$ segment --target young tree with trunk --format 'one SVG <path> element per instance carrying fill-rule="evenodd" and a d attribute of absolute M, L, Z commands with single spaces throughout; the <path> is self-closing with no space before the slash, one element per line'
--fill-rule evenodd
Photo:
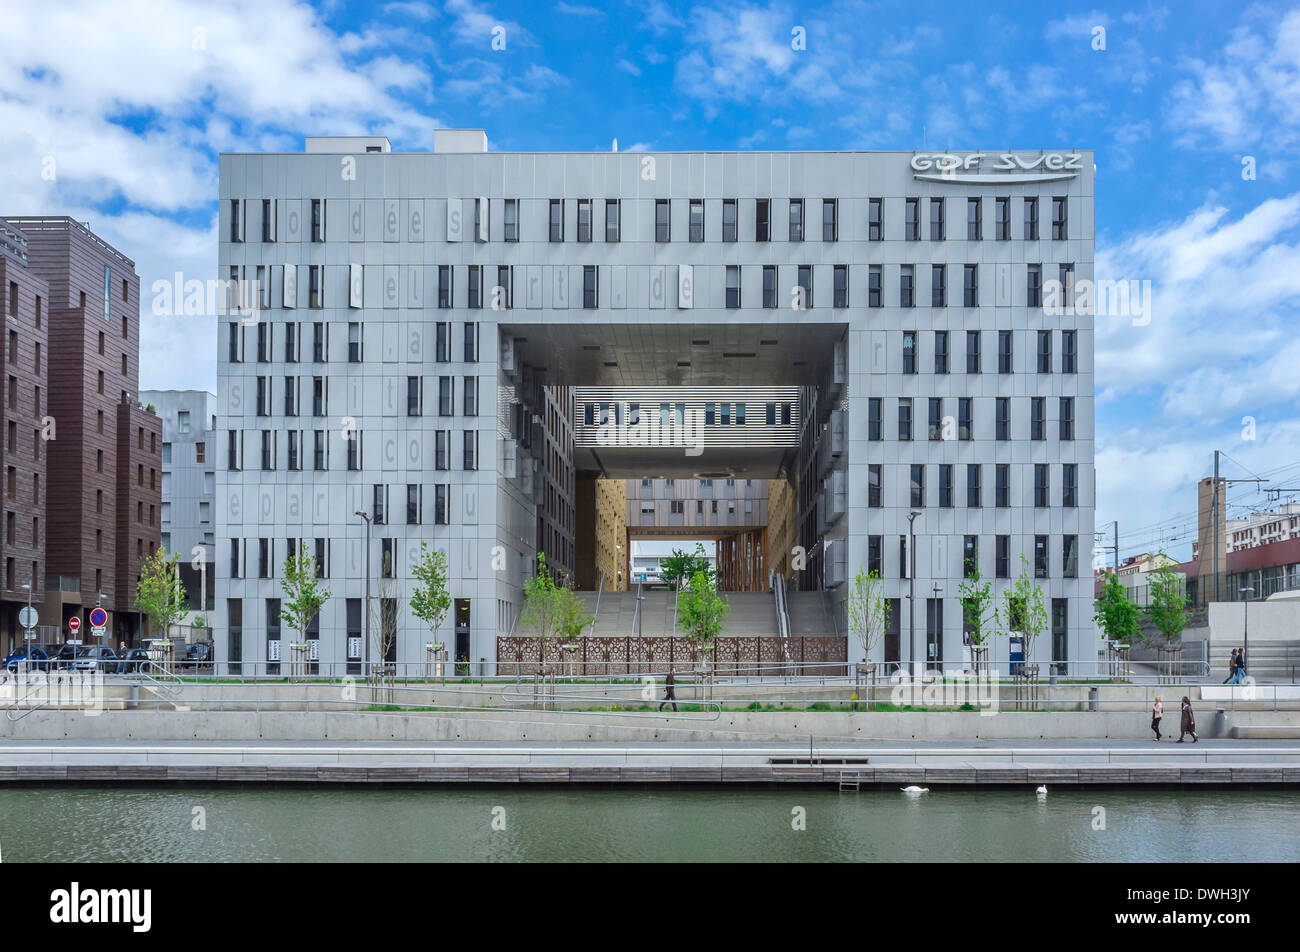
<path fill-rule="evenodd" d="M 1187 623 L 1184 579 L 1174 571 L 1170 559 L 1161 551 L 1157 557 L 1159 568 L 1147 573 L 1150 597 L 1147 611 L 1151 622 L 1158 631 L 1167 645 L 1171 645 L 1179 639 Z"/>
<path fill-rule="evenodd" d="M 1109 571 L 1100 596 L 1095 602 L 1094 620 L 1107 640 L 1117 643 L 1131 643 L 1140 635 L 1140 608 L 1129 596 L 1126 589 L 1115 573 Z"/>
<path fill-rule="evenodd" d="M 136 590 L 135 607 L 149 618 L 151 631 L 157 630 L 162 639 L 168 639 L 170 629 L 186 612 L 186 592 L 179 575 L 178 563 L 179 555 L 173 554 L 169 560 L 160 545 L 143 563 Z"/>
<path fill-rule="evenodd" d="M 288 557 L 283 564 L 281 583 L 285 596 L 281 608 L 281 619 L 284 624 L 299 633 L 299 642 L 306 643 L 306 631 L 330 596 L 317 577 L 317 565 L 315 556 L 301 549 L 296 555 Z"/>
<path fill-rule="evenodd" d="M 451 608 L 452 602 L 448 586 L 448 560 L 445 552 L 430 548 L 422 541 L 420 554 L 411 572 L 418 583 L 410 599 L 412 614 L 428 626 L 432 638 L 436 640 L 437 632 Z"/>
<path fill-rule="evenodd" d="M 965 625 L 970 630 L 972 670 L 977 671 L 976 657 L 977 649 L 985 645 L 992 634 L 997 630 L 998 622 L 997 608 L 991 582 L 983 577 L 976 558 L 967 559 L 966 576 L 958 587 Z"/>
<path fill-rule="evenodd" d="M 1013 585 L 1003 590 L 1004 605 L 998 616 L 998 622 L 1003 629 L 1012 634 L 1018 633 L 1022 639 L 1024 664 L 1031 664 L 1033 643 L 1048 627 L 1049 622 L 1043 590 L 1034 580 L 1030 572 L 1028 560 L 1021 554 L 1021 572 Z"/>
<path fill-rule="evenodd" d="M 880 573 L 876 570 L 866 572 L 860 567 L 846 596 L 846 613 L 849 629 L 862 646 L 864 659 L 869 664 L 871 651 L 882 640 L 889 623 L 889 605 L 884 596 Z"/>
<path fill-rule="evenodd" d="M 688 585 L 681 589 L 678 602 L 678 623 L 687 639 L 693 647 L 702 652 L 708 649 L 723 629 L 730 610 L 729 604 L 716 590 L 716 584 L 712 573 L 698 569 L 691 578 Z"/>

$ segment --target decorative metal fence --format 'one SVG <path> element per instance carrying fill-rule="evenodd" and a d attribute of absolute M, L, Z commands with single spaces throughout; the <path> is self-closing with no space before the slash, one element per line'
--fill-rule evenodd
<path fill-rule="evenodd" d="M 497 636 L 497 673 L 532 677 L 541 661 L 566 676 L 607 675 L 662 675 L 673 667 L 695 666 L 707 661 L 714 676 L 732 676 L 752 673 L 755 665 L 789 665 L 787 674 L 807 676 L 843 675 L 847 661 L 847 639 L 835 636 L 797 636 L 786 639 L 773 636 L 725 636 L 717 638 L 710 648 L 701 653 L 685 638 L 666 636 L 583 636 L 571 648 L 551 639 L 546 645 L 545 657 L 539 658 L 538 639 L 527 636 Z"/>

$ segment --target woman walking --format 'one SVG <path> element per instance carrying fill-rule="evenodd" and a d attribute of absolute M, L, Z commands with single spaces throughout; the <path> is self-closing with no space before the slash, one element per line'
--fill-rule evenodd
<path fill-rule="evenodd" d="M 1246 656 L 1244 648 L 1238 649 L 1237 660 L 1237 674 L 1235 683 L 1247 683 L 1248 681 Z"/>
<path fill-rule="evenodd" d="M 1194 714 L 1188 697 L 1184 696 L 1181 701 L 1180 737 L 1177 742 L 1180 743 L 1184 742 L 1184 735 L 1190 733 L 1194 743 L 1199 741 L 1195 729 Z"/>
<path fill-rule="evenodd" d="M 1233 648 L 1231 652 L 1229 663 L 1229 673 L 1223 684 L 1228 684 L 1234 681 L 1237 675 L 1237 659 L 1238 661 L 1237 649 Z"/>
<path fill-rule="evenodd" d="M 1157 742 L 1161 739 L 1160 726 L 1163 713 L 1163 708 L 1160 696 L 1155 696 L 1152 712 L 1151 728 L 1155 734 L 1154 740 Z"/>

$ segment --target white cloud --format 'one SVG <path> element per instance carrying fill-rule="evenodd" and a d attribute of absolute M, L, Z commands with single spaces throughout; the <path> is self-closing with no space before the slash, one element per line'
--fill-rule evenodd
<path fill-rule="evenodd" d="M 626 59 L 620 59 L 616 64 L 617 68 L 637 77 L 642 76 L 642 70 L 638 66 Z"/>
<path fill-rule="evenodd" d="M 1241 24 L 1231 33 L 1231 40 L 1218 56 L 1208 60 L 1195 59 L 1186 64 L 1193 76 L 1176 84 L 1171 93 L 1170 120 L 1183 143 L 1205 143 L 1240 152 L 1264 142 L 1278 148 L 1294 145 L 1300 138 L 1300 10 L 1292 10 L 1275 26 L 1276 34 L 1269 34 L 1276 21 L 1264 13 L 1259 28 Z"/>
<path fill-rule="evenodd" d="M 590 6 L 565 3 L 561 2 L 556 5 L 556 11 L 562 14 L 581 17 L 604 17 L 606 14 L 598 8 Z"/>

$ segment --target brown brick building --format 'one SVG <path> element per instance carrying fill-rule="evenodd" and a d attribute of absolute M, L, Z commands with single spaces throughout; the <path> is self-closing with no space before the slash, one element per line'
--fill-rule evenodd
<path fill-rule="evenodd" d="M 23 640 L 17 614 L 30 600 L 39 607 L 44 597 L 45 527 L 47 445 L 42 438 L 44 417 L 48 411 L 48 313 L 50 294 L 48 283 L 28 266 L 28 243 L 24 232 L 0 220 L 0 290 L 3 294 L 5 328 L 0 344 L 3 349 L 4 385 L 0 392 L 0 471 L 3 475 L 3 519 L 0 528 L 0 652 L 7 653 Z"/>
<path fill-rule="evenodd" d="M 133 606 L 140 563 L 160 544 L 161 498 L 161 420 L 138 404 L 139 342 L 139 281 L 133 262 L 92 233 L 87 226 L 66 217 L 7 218 L 9 227 L 26 238 L 27 272 L 40 278 L 45 289 L 44 341 L 33 323 L 28 346 L 46 352 L 43 366 L 24 352 L 21 285 L 18 325 L 19 368 L 29 372 L 31 386 L 48 390 L 46 414 L 53 419 L 53 431 L 40 460 L 27 460 L 45 467 L 30 474 L 39 480 L 44 510 L 44 586 L 40 625 L 56 626 L 62 639 L 70 616 L 81 616 L 83 639 L 89 639 L 88 611 L 100 603 L 109 613 L 108 643 L 137 643 L 145 633 L 145 624 Z M 23 399 L 25 380 L 18 380 L 20 420 L 27 411 Z M 23 426 L 19 426 L 17 456 L 23 460 Z M 18 474 L 19 499 L 25 504 L 21 468 Z M 39 378 L 42 372 L 50 382 L 47 389 Z"/>

